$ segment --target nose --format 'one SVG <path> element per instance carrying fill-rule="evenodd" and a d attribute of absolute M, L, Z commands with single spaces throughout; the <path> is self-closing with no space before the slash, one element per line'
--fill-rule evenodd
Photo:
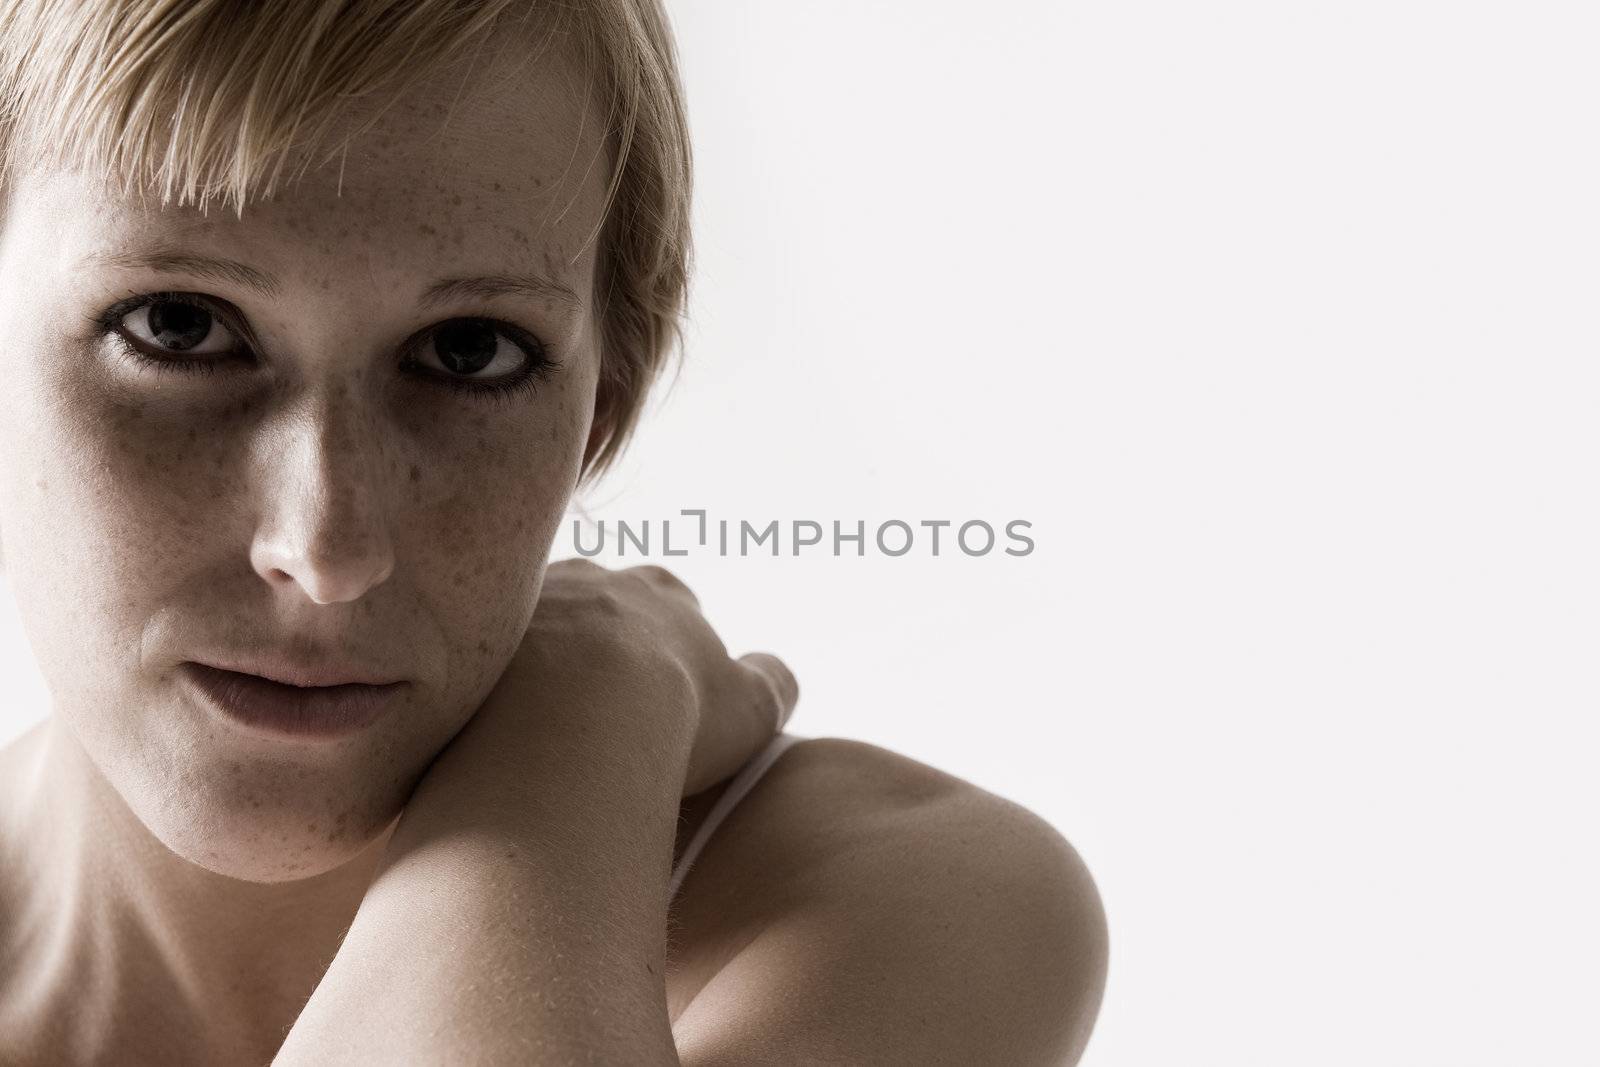
<path fill-rule="evenodd" d="M 341 392 L 293 416 L 260 457 L 262 503 L 260 524 L 251 547 L 251 565 L 270 584 L 287 588 L 296 585 L 316 604 L 354 601 L 389 576 L 394 566 L 381 441 L 365 424 L 360 404 Z"/>

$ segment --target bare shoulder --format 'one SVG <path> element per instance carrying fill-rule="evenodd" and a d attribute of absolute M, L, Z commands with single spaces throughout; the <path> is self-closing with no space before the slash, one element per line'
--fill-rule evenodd
<path fill-rule="evenodd" d="M 12 859 L 10 850 L 25 828 L 26 812 L 25 793 L 36 784 L 39 757 L 47 738 L 47 723 L 42 722 L 0 745 L 0 858 Z M 11 862 L 0 863 L 0 876 L 14 868 Z M 5 888 L 4 878 L 0 877 L 0 892 Z"/>
<path fill-rule="evenodd" d="M 15 970 L 22 931 L 15 921 L 22 898 L 21 887 L 15 880 L 26 876 L 29 866 L 19 845 L 30 813 L 22 795 L 34 775 L 38 753 L 45 738 L 45 725 L 41 723 L 0 747 L 0 1064 L 40 1062 L 23 1053 L 32 1037 L 30 1028 L 15 1013 L 19 1006 L 14 990 L 20 978 Z"/>
<path fill-rule="evenodd" d="M 892 1034 L 897 1016 L 909 1029 L 894 1040 L 939 1042 L 939 1062 L 1053 1063 L 1074 1061 L 1086 1042 L 1103 990 L 1107 952 L 1106 924 L 1097 889 L 1077 851 L 1056 828 L 1028 809 L 936 768 L 867 742 L 815 737 L 792 745 L 710 838 L 675 907 L 668 995 L 672 1018 L 689 1031 L 716 1025 L 706 1017 L 718 987 L 759 981 L 761 953 L 783 959 L 780 969 L 794 982 L 814 968 L 818 983 L 808 1009 L 820 1018 L 847 1019 L 851 1010 L 874 1012 L 879 1031 Z M 963 1059 L 949 1040 L 974 1042 L 980 1057 Z M 928 1026 L 930 1012 L 948 1025 Z"/>
<path fill-rule="evenodd" d="M 39 757 L 47 739 L 48 722 L 41 722 L 0 746 L 0 854 L 4 854 L 23 829 L 25 816 L 24 793 L 36 782 Z M 10 864 L 0 865 L 0 870 L 9 869 Z M 0 879 L 0 890 L 4 880 Z"/>
<path fill-rule="evenodd" d="M 45 741 L 49 721 L 39 721 L 23 732 L 0 745 L 0 769 L 14 776 L 27 764 L 36 757 L 39 749 Z M 11 779 L 9 778 L 0 778 L 0 783 Z"/>

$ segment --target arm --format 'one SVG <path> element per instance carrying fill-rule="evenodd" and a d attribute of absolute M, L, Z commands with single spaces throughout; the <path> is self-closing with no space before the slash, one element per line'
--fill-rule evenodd
<path fill-rule="evenodd" d="M 431 766 L 409 801 L 344 943 L 274 1060 L 277 1067 L 336 1064 L 570 1063 L 677 1064 L 664 993 L 667 884 L 680 797 L 688 785 L 725 776 L 771 735 L 798 698 L 790 676 L 771 656 L 730 660 L 688 595 L 645 568 L 613 573 L 586 563 L 552 570 L 532 626 L 493 695 Z"/>
<path fill-rule="evenodd" d="M 554 744 L 529 753 L 521 768 L 529 788 L 473 798 L 466 789 L 442 806 L 419 794 L 416 818 L 404 815 L 389 845 L 390 858 L 370 888 L 342 947 L 279 1054 L 274 1065 L 616 1062 L 645 1065 L 677 1064 L 664 1005 L 664 938 L 667 872 L 673 840 L 677 785 L 658 772 L 590 774 L 574 753 Z M 611 714 L 646 714 L 649 709 L 614 706 L 581 710 Z"/>

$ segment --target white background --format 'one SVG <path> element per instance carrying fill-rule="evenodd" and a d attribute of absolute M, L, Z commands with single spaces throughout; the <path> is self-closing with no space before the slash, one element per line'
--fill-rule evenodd
<path fill-rule="evenodd" d="M 1062 3 L 836 0 L 797 3 L 674 2 L 697 151 L 699 269 L 686 368 L 617 474 L 588 497 L 595 518 L 662 521 L 686 507 L 747 521 L 1030 520 L 1033 554 L 882 556 L 656 557 L 690 582 L 733 651 L 775 650 L 793 666 L 805 690 L 792 730 L 865 739 L 944 769 L 1040 812 L 1080 849 L 1100 885 L 1113 934 L 1109 990 L 1086 1065 L 1555 1065 L 1600 1063 L 1600 869 L 1594 832 L 1600 529 L 1596 288 L 1600 278 L 1597 15 L 1579 3 L 1266 2 Z M 43 693 L 14 620 L 3 638 L 12 704 L 0 717 L 5 738 L 38 716 Z"/>

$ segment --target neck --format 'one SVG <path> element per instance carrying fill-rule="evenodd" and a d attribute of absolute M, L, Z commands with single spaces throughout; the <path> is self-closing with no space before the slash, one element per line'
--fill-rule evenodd
<path fill-rule="evenodd" d="M 219 875 L 181 858 L 154 837 L 95 766 L 69 729 L 53 717 L 8 752 L 0 825 L 6 870 L 22 875 L 0 889 L 0 948 L 0 1033 L 14 1023 L 37 1034 L 58 1033 L 75 1047 L 71 1059 L 93 1060 L 114 1051 L 126 1061 L 139 1048 L 170 1062 L 203 1051 L 208 1059 L 269 1061 L 335 955 L 369 884 L 394 824 L 347 864 L 311 878 L 283 883 L 253 883 Z"/>

